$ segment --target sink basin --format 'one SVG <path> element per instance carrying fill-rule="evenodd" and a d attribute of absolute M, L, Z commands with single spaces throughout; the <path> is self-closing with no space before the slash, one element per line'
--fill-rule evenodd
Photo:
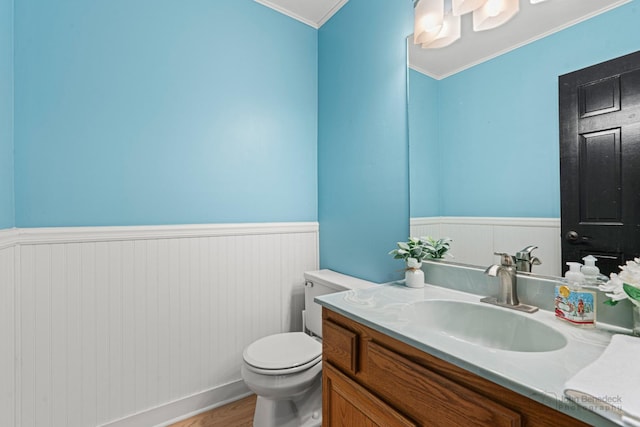
<path fill-rule="evenodd" d="M 404 312 L 411 325 L 410 329 L 419 332 L 431 332 L 459 340 L 495 349 L 522 352 L 546 352 L 562 349 L 567 343 L 566 337 L 551 327 L 524 314 L 479 303 L 471 303 L 449 300 L 428 300 L 410 304 Z"/>

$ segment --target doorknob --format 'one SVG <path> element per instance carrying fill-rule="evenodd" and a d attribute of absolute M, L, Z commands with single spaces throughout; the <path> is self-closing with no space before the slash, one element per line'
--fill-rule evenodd
<path fill-rule="evenodd" d="M 586 236 L 581 236 L 575 231 L 571 230 L 566 234 L 565 239 L 569 242 L 573 244 L 586 244 L 590 239 L 590 237 Z"/>

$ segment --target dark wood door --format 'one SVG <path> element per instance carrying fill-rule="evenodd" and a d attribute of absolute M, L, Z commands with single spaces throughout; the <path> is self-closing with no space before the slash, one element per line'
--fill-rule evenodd
<path fill-rule="evenodd" d="M 591 254 L 599 258 L 598 265 L 604 275 L 615 271 L 627 260 L 640 255 L 640 51 L 559 77 L 560 146 L 561 168 L 561 206 L 562 260 L 565 271 L 567 261 L 582 261 L 582 257 Z"/>

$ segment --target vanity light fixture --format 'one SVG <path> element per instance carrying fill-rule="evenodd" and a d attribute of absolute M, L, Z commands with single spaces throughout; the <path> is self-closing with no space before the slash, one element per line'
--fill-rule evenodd
<path fill-rule="evenodd" d="M 487 0 L 452 0 L 452 12 L 455 16 L 459 16 L 470 12 L 482 6 Z"/>
<path fill-rule="evenodd" d="M 444 21 L 444 0 L 419 0 L 415 3 L 414 26 L 414 43 L 423 45 L 428 44 L 434 41 L 442 30 Z"/>
<path fill-rule="evenodd" d="M 414 0 L 414 43 L 419 44 L 424 48 L 440 48 L 450 45 L 461 37 L 461 14 L 473 13 L 473 31 L 483 31 L 495 28 L 509 21 L 519 10 L 519 0 Z M 538 3 L 547 0 L 530 0 L 531 3 Z"/>
<path fill-rule="evenodd" d="M 505 23 L 513 17 L 519 10 L 519 0 L 487 0 L 481 7 L 473 11 L 473 25 L 474 31 L 482 31 L 495 28 Z"/>
<path fill-rule="evenodd" d="M 423 48 L 432 49 L 445 47 L 458 40 L 461 36 L 461 17 L 450 13 L 449 13 L 444 16 L 443 25 L 441 30 L 433 41 L 422 45 Z"/>

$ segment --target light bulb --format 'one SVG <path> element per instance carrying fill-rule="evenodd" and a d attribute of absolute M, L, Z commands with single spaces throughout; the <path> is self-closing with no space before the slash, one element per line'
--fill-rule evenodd
<path fill-rule="evenodd" d="M 504 1 L 502 0 L 488 0 L 485 7 L 486 7 L 487 15 L 490 17 L 495 17 L 499 15 L 502 11 L 504 6 Z"/>
<path fill-rule="evenodd" d="M 438 27 L 442 25 L 442 20 L 435 14 L 430 13 L 424 16 L 421 21 L 421 26 L 425 31 L 430 32 L 437 31 Z"/>

